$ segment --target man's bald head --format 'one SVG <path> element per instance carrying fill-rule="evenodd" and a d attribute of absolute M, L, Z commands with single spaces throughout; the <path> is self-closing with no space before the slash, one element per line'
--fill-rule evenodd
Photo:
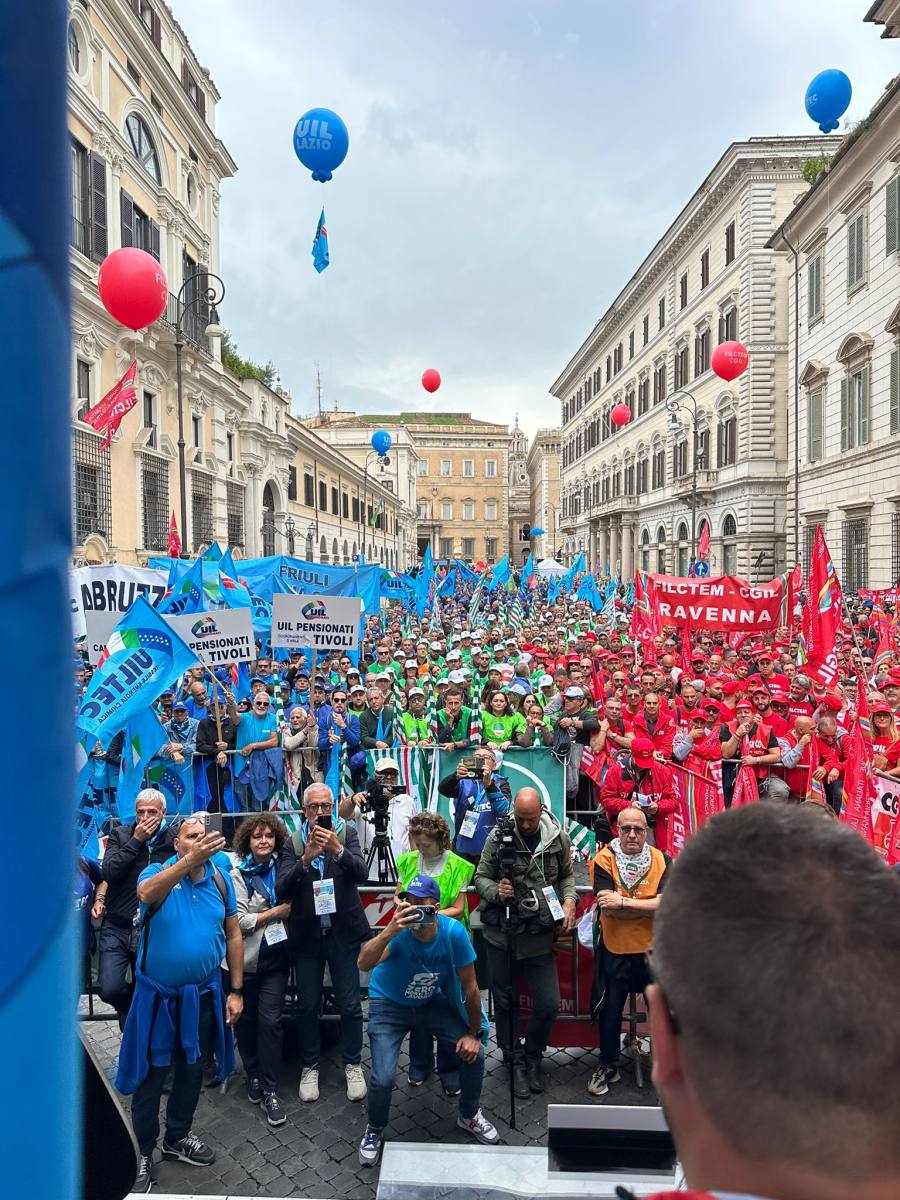
<path fill-rule="evenodd" d="M 522 787 L 516 794 L 514 801 L 514 816 L 520 831 L 527 834 L 536 832 L 539 826 L 542 810 L 542 801 L 539 793 L 534 787 Z"/>

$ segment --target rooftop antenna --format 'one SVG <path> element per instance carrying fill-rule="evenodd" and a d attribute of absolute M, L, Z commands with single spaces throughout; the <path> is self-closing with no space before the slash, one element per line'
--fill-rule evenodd
<path fill-rule="evenodd" d="M 316 380 L 317 408 L 319 417 L 323 417 L 322 400 L 322 392 L 321 375 L 318 362 L 316 362 Z"/>

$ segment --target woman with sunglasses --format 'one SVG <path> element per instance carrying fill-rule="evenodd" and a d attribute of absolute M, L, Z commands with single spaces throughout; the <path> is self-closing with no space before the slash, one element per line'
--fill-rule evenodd
<path fill-rule="evenodd" d="M 897 730 L 894 716 L 890 706 L 886 701 L 878 700 L 871 705 L 872 727 L 872 742 L 874 753 L 874 765 L 876 770 L 893 777 L 900 777 L 900 734 Z"/>

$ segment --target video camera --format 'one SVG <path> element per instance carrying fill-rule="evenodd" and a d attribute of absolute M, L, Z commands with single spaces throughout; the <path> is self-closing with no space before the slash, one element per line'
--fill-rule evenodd
<path fill-rule="evenodd" d="M 367 814 L 371 813 L 376 833 L 386 833 L 388 829 L 390 810 L 390 797 L 404 794 L 406 790 L 403 785 L 384 785 L 376 775 L 367 779 L 364 790 L 365 799 L 361 809 Z"/>
<path fill-rule="evenodd" d="M 514 818 L 508 813 L 498 817 L 496 822 L 497 836 L 497 859 L 500 878 L 512 882 L 517 856 L 514 840 L 516 830 Z"/>

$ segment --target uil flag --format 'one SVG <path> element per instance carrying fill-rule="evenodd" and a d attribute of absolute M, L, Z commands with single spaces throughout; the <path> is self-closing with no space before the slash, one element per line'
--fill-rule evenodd
<path fill-rule="evenodd" d="M 182 546 L 174 511 L 172 511 L 168 533 L 167 548 L 169 556 L 176 559 L 181 558 Z"/>
<path fill-rule="evenodd" d="M 101 400 L 84 415 L 84 421 L 97 431 L 106 430 L 106 436 L 100 448 L 102 450 L 108 447 L 123 418 L 137 403 L 137 394 L 135 388 L 135 381 L 137 365 L 136 360 L 132 360 L 131 364 L 120 380 L 103 396 Z"/>
<path fill-rule="evenodd" d="M 697 557 L 703 561 L 708 557 L 710 546 L 710 534 L 709 523 L 705 521 L 702 526 L 697 545 Z"/>
<path fill-rule="evenodd" d="M 810 575 L 807 584 L 807 593 L 801 620 L 801 656 L 805 664 L 804 672 L 827 687 L 832 687 L 837 680 L 836 635 L 841 623 L 842 607 L 842 595 L 840 585 L 821 528 L 817 525 L 813 546 Z"/>
<path fill-rule="evenodd" d="M 325 222 L 324 207 L 320 215 L 312 248 L 312 254 L 315 268 L 319 274 L 328 266 L 330 262 L 327 230 Z"/>

